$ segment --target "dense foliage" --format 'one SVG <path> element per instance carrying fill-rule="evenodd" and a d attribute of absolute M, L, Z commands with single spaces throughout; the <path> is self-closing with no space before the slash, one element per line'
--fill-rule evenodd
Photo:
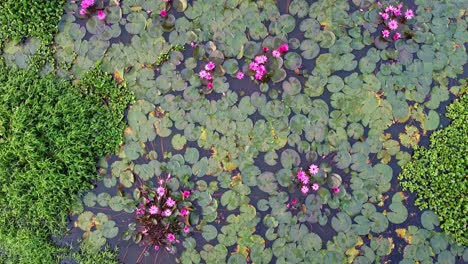
<path fill-rule="evenodd" d="M 468 220 L 468 208 L 466 194 L 468 190 L 467 182 L 468 160 L 466 153 L 468 153 L 468 96 L 465 95 L 447 108 L 447 117 L 453 120 L 448 127 L 441 130 L 436 131 L 431 135 L 429 148 L 420 148 L 416 149 L 412 161 L 405 166 L 399 177 L 403 188 L 417 193 L 416 205 L 423 209 L 430 209 L 435 211 L 439 216 L 442 223 L 441 227 L 449 233 L 453 234 L 455 241 L 465 245 L 468 244 L 468 235 L 466 231 Z"/>
<path fill-rule="evenodd" d="M 21 1 L 13 0 L 2 0 L 0 3 L 0 40 L 11 39 L 20 40 L 24 37 L 37 37 L 50 42 L 53 38 L 53 34 L 56 32 L 58 23 L 63 13 L 63 7 L 66 0 L 54 0 L 56 1 L 38 0 Z"/>
<path fill-rule="evenodd" d="M 51 259 L 54 253 L 41 247 L 53 247 L 46 244 L 51 234 L 57 234 L 64 229 L 67 220 L 67 214 L 78 192 L 89 189 L 91 185 L 90 181 L 96 178 L 95 167 L 97 157 L 114 151 L 121 142 L 123 127 L 123 113 L 131 98 L 131 94 L 114 83 L 111 76 L 101 73 L 97 67 L 89 71 L 84 78 L 75 85 L 66 81 L 58 80 L 54 74 L 40 75 L 40 68 L 34 65 L 25 70 L 9 68 L 1 64 L 0 70 L 0 207 L 2 211 L 0 219 L 0 244 L 2 251 L 8 255 L 10 261 L 16 254 L 19 260 L 30 261 L 36 259 L 50 263 L 47 258 L 39 257 L 23 259 L 28 255 L 37 253 L 48 254 Z"/>

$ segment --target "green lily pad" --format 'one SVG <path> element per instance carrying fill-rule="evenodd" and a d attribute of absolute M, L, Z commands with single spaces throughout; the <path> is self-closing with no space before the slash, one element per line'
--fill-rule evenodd
<path fill-rule="evenodd" d="M 172 146 L 177 150 L 182 150 L 187 142 L 187 140 L 184 136 L 180 134 L 176 134 L 171 140 Z"/>
<path fill-rule="evenodd" d="M 215 239 L 218 234 L 216 227 L 215 227 L 212 225 L 207 225 L 202 228 L 202 235 L 204 239 L 208 242 L 214 239 Z"/>

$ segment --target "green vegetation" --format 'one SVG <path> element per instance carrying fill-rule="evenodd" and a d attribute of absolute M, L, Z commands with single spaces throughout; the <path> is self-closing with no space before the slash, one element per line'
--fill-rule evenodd
<path fill-rule="evenodd" d="M 97 253 L 92 254 L 88 254 L 86 250 L 82 247 L 79 252 L 74 252 L 71 257 L 75 260 L 80 264 L 93 264 L 100 263 L 105 264 L 116 264 L 120 263 L 117 260 L 117 255 L 118 255 L 116 250 L 112 250 L 108 247 L 106 247 L 101 251 Z"/>
<path fill-rule="evenodd" d="M 59 257 L 50 240 L 51 236 L 61 234 L 67 224 L 67 214 L 75 198 L 75 194 L 92 187 L 90 181 L 96 179 L 95 166 L 97 157 L 114 152 L 116 147 L 121 143 L 124 124 L 123 113 L 131 99 L 131 93 L 116 85 L 111 76 L 104 74 L 96 67 L 89 71 L 82 80 L 73 85 L 69 82 L 57 79 L 55 75 L 51 73 L 41 76 L 39 65 L 33 65 L 24 70 L 9 68 L 0 62 L 0 207 L 2 211 L 0 219 L 0 248 L 5 258 L 14 263 L 31 263 L 34 259 L 42 263 L 51 263 Z"/>
<path fill-rule="evenodd" d="M 468 160 L 466 153 L 468 153 L 468 96 L 465 95 L 454 103 L 448 107 L 446 116 L 452 120 L 451 124 L 446 128 L 436 131 L 431 135 L 429 148 L 417 148 L 414 153 L 412 161 L 405 166 L 399 178 L 404 189 L 417 193 L 416 205 L 423 209 L 429 209 L 433 210 L 438 214 L 441 221 L 441 227 L 447 232 L 452 234 L 456 242 L 466 245 L 468 242 L 468 235 L 466 231 L 468 220 L 468 207 L 466 195 L 468 188 L 467 184 Z"/>
<path fill-rule="evenodd" d="M 12 39 L 16 40 L 20 40 L 24 37 L 38 37 L 48 42 L 53 39 L 53 35 L 57 30 L 58 23 L 63 13 L 63 7 L 66 1 L 62 0 L 46 1 L 48 0 L 30 0 L 26 1 L 8 0 L 2 0 L 0 3 L 0 40 Z"/>

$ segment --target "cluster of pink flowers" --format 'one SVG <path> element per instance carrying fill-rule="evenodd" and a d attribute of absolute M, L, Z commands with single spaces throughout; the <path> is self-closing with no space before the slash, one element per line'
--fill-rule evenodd
<path fill-rule="evenodd" d="M 81 3 L 80 15 L 82 15 L 84 16 L 89 14 L 92 13 L 96 3 L 95 4 L 95 0 L 82 0 Z M 104 20 L 106 17 L 106 13 L 101 9 L 100 9 L 96 11 L 97 16 L 99 20 Z"/>
<path fill-rule="evenodd" d="M 301 169 L 298 171 L 296 177 L 299 183 L 299 185 L 300 189 L 303 194 L 308 194 L 311 188 L 314 192 L 315 191 L 319 190 L 320 186 L 317 182 L 312 183 L 312 178 L 313 176 L 318 174 L 319 170 L 318 166 L 314 164 L 311 164 L 308 169 L 308 173 Z"/>
<path fill-rule="evenodd" d="M 401 33 L 397 31 L 399 24 L 403 23 L 407 20 L 414 18 L 414 13 L 412 9 L 407 9 L 404 13 L 402 12 L 403 4 L 399 3 L 397 6 L 389 5 L 385 7 L 382 7 L 382 11 L 379 14 L 386 25 L 384 29 L 383 29 L 381 33 L 384 38 L 390 38 L 392 32 L 394 32 L 391 38 L 395 41 L 401 38 Z M 383 6 L 379 1 L 378 4 L 379 6 Z"/>
<path fill-rule="evenodd" d="M 267 77 L 268 73 L 266 66 L 267 61 L 268 63 L 268 59 L 267 55 L 269 50 L 267 46 L 262 48 L 264 54 L 258 55 L 254 58 L 254 60 L 249 63 L 249 70 L 255 78 L 256 80 L 261 81 L 267 81 Z M 280 46 L 276 49 L 272 51 L 271 56 L 278 58 L 289 50 L 289 46 L 285 43 Z M 244 73 L 239 71 L 236 75 L 237 80 L 238 79 L 243 79 L 244 77 Z"/>
<path fill-rule="evenodd" d="M 180 232 L 189 233 L 191 229 L 189 226 L 184 224 L 190 213 L 190 209 L 183 202 L 190 197 L 191 193 L 188 189 L 174 194 L 166 185 L 172 176 L 168 175 L 165 179 L 158 180 L 159 186 L 154 190 L 149 190 L 146 188 L 140 188 L 141 193 L 143 198 L 136 210 L 136 218 L 138 226 L 138 232 L 142 237 L 142 242 L 153 247 L 157 250 L 162 246 L 167 246 L 175 242 L 179 242 L 176 237 Z"/>
<path fill-rule="evenodd" d="M 211 90 L 213 87 L 213 72 L 216 66 L 216 65 L 213 61 L 209 61 L 204 67 L 204 70 L 202 70 L 199 72 L 199 76 L 202 80 L 202 81 L 206 82 L 207 88 Z"/>

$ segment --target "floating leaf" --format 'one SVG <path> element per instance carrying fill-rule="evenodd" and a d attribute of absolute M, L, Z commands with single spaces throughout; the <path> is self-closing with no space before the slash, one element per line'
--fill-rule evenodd
<path fill-rule="evenodd" d="M 207 225 L 202 228 L 202 235 L 204 239 L 208 242 L 216 238 L 216 237 L 218 233 L 216 227 L 215 227 L 212 225 Z"/>
<path fill-rule="evenodd" d="M 180 134 L 176 134 L 171 140 L 172 146 L 177 150 L 182 150 L 187 142 L 186 137 Z"/>

